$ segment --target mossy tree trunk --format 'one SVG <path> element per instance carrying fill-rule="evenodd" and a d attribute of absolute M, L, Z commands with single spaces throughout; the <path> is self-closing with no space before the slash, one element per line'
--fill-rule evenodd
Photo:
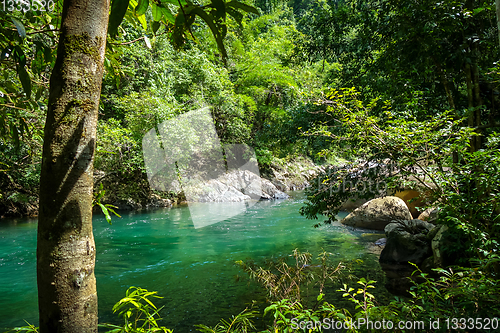
<path fill-rule="evenodd" d="M 104 56 L 109 13 L 109 0 L 64 0 L 61 30 L 56 62 L 51 77 L 48 113 L 45 127 L 42 166 L 40 185 L 40 200 L 37 247 L 37 273 L 39 308 L 40 332 L 97 332 L 97 296 L 94 272 L 96 252 L 92 229 L 93 166 L 98 108 L 102 81 Z"/>

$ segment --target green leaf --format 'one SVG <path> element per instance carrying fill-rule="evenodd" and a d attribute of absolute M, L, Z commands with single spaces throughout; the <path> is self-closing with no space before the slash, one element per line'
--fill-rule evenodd
<path fill-rule="evenodd" d="M 106 204 L 106 208 L 112 213 L 116 216 L 120 218 L 121 218 L 121 214 L 120 216 L 113 208 L 118 208 L 118 207 L 108 204 Z"/>
<path fill-rule="evenodd" d="M 26 31 L 24 26 L 21 21 L 14 17 L 11 17 L 12 22 L 13 22 L 16 27 L 19 34 L 23 39 L 26 38 Z"/>
<path fill-rule="evenodd" d="M 226 8 L 227 13 L 230 15 L 235 19 L 238 24 L 241 24 L 243 19 L 243 14 L 242 14 L 236 10 L 232 9 L 234 8 L 227 7 L 229 8 Z"/>
<path fill-rule="evenodd" d="M 144 30 L 147 30 L 147 22 L 145 16 L 146 15 L 142 15 L 142 16 L 137 17 L 138 20 L 141 24 Z"/>
<path fill-rule="evenodd" d="M 154 21 L 160 21 L 162 17 L 163 13 L 161 9 L 162 8 L 158 6 L 154 3 L 151 4 L 153 17 Z"/>
<path fill-rule="evenodd" d="M 111 221 L 111 217 L 107 208 L 102 203 L 98 203 L 98 205 L 99 205 L 101 209 L 104 214 L 107 221 L 110 225 L 112 224 Z"/>
<path fill-rule="evenodd" d="M 222 19 L 224 20 L 226 16 L 226 9 L 225 4 L 223 0 L 212 0 L 212 4 L 215 9 L 216 9 L 215 13 L 216 19 Z"/>
<path fill-rule="evenodd" d="M 24 66 L 20 67 L 19 67 L 18 71 L 19 77 L 25 93 L 26 93 L 28 99 L 29 98 L 31 97 L 31 79 Z"/>
<path fill-rule="evenodd" d="M 14 145 L 16 150 L 18 150 L 20 145 L 19 134 L 19 132 L 17 127 L 13 122 L 11 123 L 10 124 L 10 129 L 11 135 L 14 141 Z"/>
<path fill-rule="evenodd" d="M 253 7 L 237 1 L 231 1 L 227 3 L 226 2 L 226 7 L 230 7 L 240 9 L 246 12 L 253 13 L 257 15 L 260 15 L 259 10 L 258 12 L 257 8 Z"/>
<path fill-rule="evenodd" d="M 134 11 L 136 16 L 141 16 L 145 14 L 149 6 L 149 0 L 139 0 L 138 3 L 138 4 Z"/>
<path fill-rule="evenodd" d="M 155 33 L 156 35 L 156 33 L 160 27 L 161 26 L 160 22 L 156 21 L 153 21 L 152 26 L 153 33 Z"/>
<path fill-rule="evenodd" d="M 216 40 L 218 47 L 222 54 L 224 60 L 227 56 L 227 55 L 223 42 L 223 37 L 216 24 L 212 15 L 208 14 L 200 8 L 196 7 L 197 8 L 194 8 L 192 12 L 197 15 L 201 17 L 207 24 L 211 30 Z"/>
<path fill-rule="evenodd" d="M 113 36 L 117 35 L 118 28 L 123 20 L 128 8 L 129 4 L 129 0 L 113 0 L 111 6 L 111 11 L 109 19 L 108 33 Z"/>
<path fill-rule="evenodd" d="M 20 67 L 24 67 L 26 64 L 26 57 L 23 51 L 19 45 L 16 45 L 14 49 L 15 51 L 16 56 Z"/>
<path fill-rule="evenodd" d="M 44 49 L 44 58 L 45 62 L 49 63 L 52 62 L 52 51 L 50 47 L 45 46 Z"/>
<path fill-rule="evenodd" d="M 162 7 L 164 6 L 160 7 L 163 17 L 166 17 L 169 22 L 173 24 L 175 23 L 175 17 L 172 13 L 168 7 Z"/>

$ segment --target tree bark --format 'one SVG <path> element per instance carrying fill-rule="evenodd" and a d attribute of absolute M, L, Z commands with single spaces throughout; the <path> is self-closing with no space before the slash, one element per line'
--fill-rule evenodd
<path fill-rule="evenodd" d="M 40 197 L 37 246 L 37 275 L 39 308 L 40 332 L 97 332 L 97 297 L 94 271 L 96 254 L 92 228 L 93 168 L 98 106 L 100 96 L 109 11 L 109 0 L 64 0 L 61 30 L 56 62 L 51 76 L 48 112 L 45 128 L 40 187 Z"/>
<path fill-rule="evenodd" d="M 497 27 L 497 31 L 499 39 L 499 43 L 500 41 L 500 0 L 495 0 L 496 10 Z"/>

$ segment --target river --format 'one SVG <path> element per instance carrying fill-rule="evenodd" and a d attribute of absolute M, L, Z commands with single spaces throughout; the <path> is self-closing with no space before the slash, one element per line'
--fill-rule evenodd
<path fill-rule="evenodd" d="M 373 241 L 373 237 L 363 237 L 363 232 L 350 230 L 338 224 L 312 228 L 317 221 L 309 221 L 297 213 L 304 200 L 303 192 L 293 192 L 290 199 L 277 201 L 260 201 L 242 213 L 217 223 L 201 228 L 195 228 L 191 220 L 189 210 L 186 206 L 145 212 L 124 213 L 121 218 L 113 218 L 113 224 L 109 225 L 102 215 L 95 216 L 93 222 L 97 253 L 96 272 L 100 322 L 119 323 L 117 316 L 111 312 L 112 305 L 123 297 L 128 286 L 139 286 L 158 293 L 163 298 L 156 300 L 156 304 L 164 307 L 161 314 L 164 319 L 161 324 L 180 332 L 195 331 L 194 324 L 215 325 L 220 318 L 227 318 L 242 311 L 255 298 L 264 297 L 263 293 L 256 285 L 236 281 L 235 276 L 246 274 L 233 264 L 237 260 L 253 259 L 258 262 L 268 257 L 290 254 L 295 248 L 317 255 L 324 249 L 340 260 L 348 260 L 362 257 L 375 263 L 376 257 L 367 253 L 366 244 L 368 240 Z M 4 328 L 25 325 L 24 320 L 37 325 L 36 258 L 36 220 L 24 219 L 0 220 L 0 329 Z"/>

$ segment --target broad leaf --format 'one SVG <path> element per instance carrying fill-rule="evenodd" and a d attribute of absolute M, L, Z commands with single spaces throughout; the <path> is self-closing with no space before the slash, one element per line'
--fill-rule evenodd
<path fill-rule="evenodd" d="M 152 29 L 153 33 L 155 33 L 156 35 L 156 33 L 160 27 L 161 23 L 160 25 L 160 22 L 156 21 L 153 21 L 152 25 Z"/>
<path fill-rule="evenodd" d="M 31 96 L 31 80 L 29 75 L 26 70 L 24 66 L 20 66 L 18 70 L 19 77 L 24 90 L 27 96 L 27 98 L 30 98 Z"/>
<path fill-rule="evenodd" d="M 243 14 L 242 14 L 236 10 L 230 7 L 226 8 L 227 13 L 233 17 L 239 25 L 240 23 L 241 25 L 243 18 Z"/>
<path fill-rule="evenodd" d="M 137 16 L 141 16 L 145 14 L 149 6 L 149 0 L 139 0 L 138 3 L 137 7 L 135 9 L 135 15 Z"/>
<path fill-rule="evenodd" d="M 220 19 L 225 20 L 226 14 L 226 9 L 225 4 L 223 0 L 212 0 L 212 4 L 215 9 L 216 9 L 215 14 L 216 19 Z"/>
<path fill-rule="evenodd" d="M 26 31 L 24 26 L 21 21 L 14 17 L 11 17 L 12 22 L 13 22 L 16 27 L 19 34 L 22 38 L 26 38 Z"/>
<path fill-rule="evenodd" d="M 227 3 L 226 2 L 226 7 L 230 7 L 240 9 L 246 12 L 253 13 L 257 15 L 260 15 L 259 10 L 258 12 L 257 8 L 250 6 L 240 2 L 234 0 Z"/>
<path fill-rule="evenodd" d="M 129 4 L 129 0 L 113 0 L 111 6 L 111 11 L 109 20 L 108 33 L 113 36 L 117 35 L 118 28 L 123 20 L 128 8 Z"/>
<path fill-rule="evenodd" d="M 160 7 L 163 15 L 170 23 L 174 24 L 175 22 L 175 17 L 172 13 L 168 7 Z"/>
<path fill-rule="evenodd" d="M 225 58 L 226 60 L 227 55 L 223 42 L 223 37 L 216 24 L 212 15 L 208 14 L 200 8 L 196 7 L 197 8 L 194 8 L 192 12 L 202 18 L 207 24 L 211 30 L 217 43 L 218 47 L 222 54 L 224 60 Z"/>
<path fill-rule="evenodd" d="M 163 14 L 161 8 L 154 3 L 151 4 L 153 17 L 154 21 L 160 21 L 162 17 Z"/>

